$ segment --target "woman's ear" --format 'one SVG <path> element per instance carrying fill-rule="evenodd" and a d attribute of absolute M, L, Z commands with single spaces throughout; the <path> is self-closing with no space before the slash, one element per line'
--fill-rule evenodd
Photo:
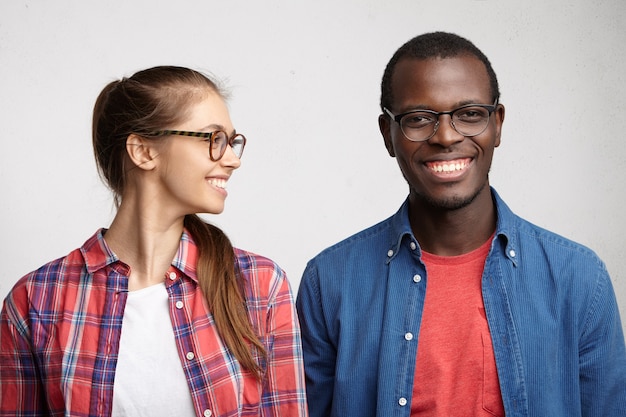
<path fill-rule="evenodd" d="M 158 153 L 153 142 L 136 134 L 131 134 L 127 137 L 126 146 L 127 154 L 134 165 L 145 170 L 151 170 L 155 168 L 155 160 Z"/>

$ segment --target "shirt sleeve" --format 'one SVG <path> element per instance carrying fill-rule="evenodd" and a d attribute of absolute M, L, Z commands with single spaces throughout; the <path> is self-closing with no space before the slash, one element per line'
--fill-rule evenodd
<path fill-rule="evenodd" d="M 36 416 L 47 415 L 42 396 L 43 388 L 30 341 L 26 315 L 22 313 L 16 304 L 17 299 L 16 294 L 20 293 L 18 286 L 18 291 L 14 290 L 5 301 L 0 316 L 0 416 L 6 417 L 11 416 Z M 24 306 L 28 303 L 24 301 Z"/>
<path fill-rule="evenodd" d="M 300 330 L 293 297 L 290 286 L 282 270 L 276 269 L 275 290 L 271 291 L 266 324 L 266 346 L 269 346 L 267 353 L 267 363 L 265 381 L 262 396 L 262 404 L 263 416 L 272 417 L 308 417 L 306 398 Z"/>
<path fill-rule="evenodd" d="M 581 402 L 582 415 L 586 417 L 605 416 L 626 416 L 626 354 L 623 333 L 617 303 L 611 282 L 606 269 L 602 269 L 597 279 L 595 289 L 584 326 L 579 349 Z"/>
<path fill-rule="evenodd" d="M 330 416 L 333 396 L 335 375 L 336 349 L 329 336 L 324 315 L 323 306 L 319 286 L 319 278 L 315 266 L 310 263 L 305 270 L 299 288 L 297 303 L 297 308 L 301 326 L 304 363 L 305 365 L 307 398 L 311 417 L 321 417 Z"/>

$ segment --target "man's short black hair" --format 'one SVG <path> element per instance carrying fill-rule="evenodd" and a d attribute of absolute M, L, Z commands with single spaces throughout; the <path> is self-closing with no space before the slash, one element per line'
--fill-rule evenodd
<path fill-rule="evenodd" d="M 468 54 L 474 56 L 484 63 L 489 77 L 493 104 L 500 96 L 499 87 L 496 75 L 488 58 L 473 43 L 466 39 L 453 33 L 441 32 L 433 32 L 420 35 L 408 41 L 396 51 L 386 66 L 381 83 L 381 97 L 380 102 L 381 110 L 386 107 L 390 110 L 393 100 L 391 80 L 397 62 L 404 58 L 413 59 L 446 58 Z"/>

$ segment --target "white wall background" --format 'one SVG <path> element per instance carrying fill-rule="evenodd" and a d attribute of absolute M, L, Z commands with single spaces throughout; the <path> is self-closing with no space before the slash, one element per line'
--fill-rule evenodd
<path fill-rule="evenodd" d="M 23 274 L 78 247 L 99 227 L 108 225 L 114 213 L 110 195 L 97 176 L 91 150 L 90 119 L 95 97 L 107 82 L 150 66 L 165 64 L 190 66 L 226 79 L 234 95 L 230 103 L 234 125 L 250 138 L 241 169 L 232 177 L 225 214 L 209 218 L 225 229 L 237 246 L 269 256 L 286 269 L 296 291 L 305 262 L 325 247 L 394 213 L 408 191 L 394 159 L 388 157 L 377 129 L 379 85 L 383 70 L 392 53 L 406 40 L 425 31 L 448 30 L 466 36 L 488 55 L 499 77 L 506 114 L 502 144 L 496 152 L 491 181 L 514 210 L 531 221 L 592 247 L 608 264 L 622 312 L 626 317 L 625 219 L 626 193 L 626 4 L 623 0 L 533 1 L 476 0 L 440 1 L 401 0 L 233 1 L 185 0 L 172 1 L 136 0 L 83 1 L 3 0 L 0 4 L 0 299 Z"/>

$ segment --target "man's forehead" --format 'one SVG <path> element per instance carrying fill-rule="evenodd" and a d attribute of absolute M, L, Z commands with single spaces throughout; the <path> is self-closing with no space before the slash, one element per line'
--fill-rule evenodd
<path fill-rule="evenodd" d="M 399 99 L 407 96 L 435 94 L 439 92 L 455 91 L 459 93 L 465 92 L 469 94 L 481 97 L 486 94 L 490 100 L 491 92 L 491 83 L 484 63 L 474 56 L 469 54 L 451 56 L 449 57 L 436 57 L 421 59 L 407 57 L 398 61 L 392 75 L 391 84 L 394 98 Z"/>
<path fill-rule="evenodd" d="M 476 76 L 483 76 L 488 79 L 489 77 L 485 64 L 477 56 L 467 53 L 450 56 L 437 56 L 426 58 L 418 58 L 407 56 L 398 60 L 393 71 L 392 78 L 398 74 L 399 70 L 406 68 L 410 68 L 414 72 L 431 70 L 438 67 L 444 68 L 449 67 L 458 67 L 460 66 L 470 68 L 475 72 Z"/>

